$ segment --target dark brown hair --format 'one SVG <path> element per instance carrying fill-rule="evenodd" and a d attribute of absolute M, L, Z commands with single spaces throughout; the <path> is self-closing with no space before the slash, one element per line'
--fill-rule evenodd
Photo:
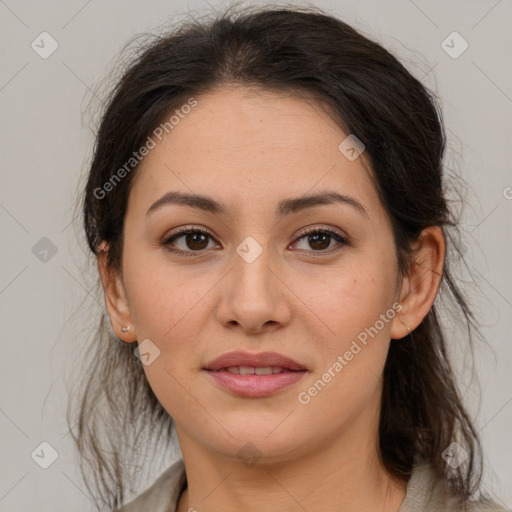
<path fill-rule="evenodd" d="M 411 256 L 410 245 L 427 226 L 441 226 L 449 247 L 441 287 L 443 299 L 450 300 L 466 327 L 468 346 L 473 344 L 476 321 L 450 273 L 450 260 L 459 250 L 447 234 L 457 227 L 448 207 L 443 163 L 445 138 L 441 116 L 435 97 L 385 48 L 354 30 L 351 26 L 314 8 L 268 8 L 230 9 L 212 19 L 184 23 L 174 30 L 143 45 L 108 98 L 101 119 L 83 200 L 83 222 L 90 249 L 95 255 L 102 240 L 109 244 L 109 266 L 119 271 L 123 245 L 123 227 L 130 187 L 138 166 L 118 180 L 112 178 L 175 109 L 206 92 L 230 84 L 313 97 L 328 107 L 344 132 L 354 134 L 363 142 L 379 196 L 392 222 L 400 275 L 406 274 Z M 415 460 L 429 461 L 439 480 L 445 480 L 464 501 L 479 487 L 481 478 L 481 449 L 477 435 L 458 392 L 438 314 L 438 300 L 415 331 L 400 342 L 391 342 L 383 377 L 383 394 L 379 430 L 381 460 L 390 473 L 407 480 Z M 107 329 L 108 318 L 103 314 L 81 387 L 77 414 L 68 412 L 68 422 L 76 426 L 75 438 L 83 464 L 89 463 L 92 478 L 82 469 L 88 487 L 98 501 L 115 509 L 122 504 L 142 453 L 133 447 L 150 446 L 152 440 L 169 444 L 174 423 L 153 393 L 131 345 L 122 343 Z M 456 440 L 470 455 L 464 464 L 451 471 L 441 453 Z M 108 181 L 114 184 L 106 194 L 98 193 Z M 102 416 L 97 405 L 100 400 L 106 413 Z"/>

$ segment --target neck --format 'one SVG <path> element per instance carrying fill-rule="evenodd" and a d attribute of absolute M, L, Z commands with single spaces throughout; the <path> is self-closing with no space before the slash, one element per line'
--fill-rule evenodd
<path fill-rule="evenodd" d="M 283 512 L 296 512 L 303 509 L 312 512 L 331 510 L 347 512 L 398 512 L 406 493 L 406 482 L 392 477 L 382 466 L 377 455 L 377 434 L 371 441 L 362 434 L 358 424 L 342 435 L 333 435 L 333 439 L 323 439 L 321 445 L 297 457 L 274 463 L 258 463 L 248 468 L 235 457 L 222 457 L 198 445 L 177 429 L 186 468 L 188 485 L 179 502 L 177 512 L 196 511 L 200 512 L 227 511 L 240 511 L 255 512 L 263 510 L 279 510 Z"/>

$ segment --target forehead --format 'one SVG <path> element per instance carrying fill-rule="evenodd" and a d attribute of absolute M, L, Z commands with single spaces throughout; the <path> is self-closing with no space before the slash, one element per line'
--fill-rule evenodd
<path fill-rule="evenodd" d="M 254 209 L 268 201 L 276 202 L 284 197 L 293 196 L 328 188 L 358 196 L 371 210 L 373 202 L 378 200 L 364 155 L 351 161 L 339 147 L 348 135 L 331 117 L 324 106 L 312 99 L 306 99 L 290 93 L 227 86 L 196 97 L 197 104 L 191 109 L 185 109 L 173 125 L 144 159 L 137 173 L 132 192 L 138 202 L 148 203 L 169 190 L 196 191 L 223 199 L 228 197 L 234 208 L 252 205 Z"/>

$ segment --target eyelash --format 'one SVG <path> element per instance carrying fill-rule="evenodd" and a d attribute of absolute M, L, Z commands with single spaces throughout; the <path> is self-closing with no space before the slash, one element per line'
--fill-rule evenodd
<path fill-rule="evenodd" d="M 317 234 L 326 234 L 337 241 L 339 247 L 334 249 L 332 248 L 324 250 L 316 251 L 313 250 L 309 251 L 314 257 L 321 257 L 326 254 L 329 255 L 339 250 L 344 246 L 349 245 L 348 239 L 339 233 L 329 229 L 317 228 L 309 229 L 306 228 L 299 233 L 295 241 Z M 173 249 L 169 247 L 169 244 L 182 236 L 190 234 L 203 234 L 213 239 L 214 239 L 213 235 L 206 231 L 192 228 L 188 226 L 183 226 L 185 227 L 178 228 L 176 232 L 162 241 L 161 244 L 167 250 L 179 256 L 191 257 L 205 252 L 205 250 L 193 251 L 183 251 L 179 249 Z"/>

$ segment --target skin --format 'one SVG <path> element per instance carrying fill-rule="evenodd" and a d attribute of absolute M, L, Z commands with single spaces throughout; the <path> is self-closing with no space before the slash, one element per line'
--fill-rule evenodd
<path fill-rule="evenodd" d="M 97 255 L 108 311 L 115 334 L 128 343 L 150 339 L 161 353 L 144 371 L 157 397 L 174 420 L 186 468 L 188 487 L 179 500 L 178 512 L 193 508 L 200 512 L 245 510 L 317 511 L 336 510 L 347 512 L 398 511 L 405 496 L 407 482 L 390 478 L 378 458 L 378 422 L 382 389 L 382 373 L 389 347 L 415 328 L 429 311 L 438 289 L 445 254 L 444 239 L 439 227 L 426 228 L 414 246 L 415 252 L 408 276 L 399 276 L 391 224 L 370 178 L 365 154 L 351 162 L 337 147 L 346 135 L 318 104 L 300 97 L 227 85 L 196 98 L 199 104 L 149 153 L 139 169 L 130 194 L 124 228 L 122 272 L 106 267 L 107 245 Z M 305 365 L 308 371 L 299 382 L 267 398 L 243 398 L 219 389 L 201 368 L 218 356 L 232 350 L 277 351 Z M 313 385 L 350 346 L 353 339 L 399 301 L 403 309 L 305 406 L 296 397 Z M 278 218 L 273 211 L 280 200 L 314 193 L 330 189 L 356 199 L 363 205 L 366 215 L 347 204 L 321 205 Z M 170 190 L 207 195 L 228 205 L 227 215 L 200 211 L 185 205 L 167 205 L 145 214 L 154 202 Z M 175 255 L 160 244 L 179 226 L 190 226 L 212 233 L 191 257 Z M 337 230 L 349 240 L 345 246 L 332 237 L 320 251 L 298 232 L 303 227 Z M 250 264 L 238 255 L 235 248 L 249 235 L 261 245 L 262 254 Z M 254 466 L 246 466 L 236 453 L 250 441 L 262 456 Z M 184 236 L 174 241 L 174 248 L 192 252 L 195 247 Z"/>

